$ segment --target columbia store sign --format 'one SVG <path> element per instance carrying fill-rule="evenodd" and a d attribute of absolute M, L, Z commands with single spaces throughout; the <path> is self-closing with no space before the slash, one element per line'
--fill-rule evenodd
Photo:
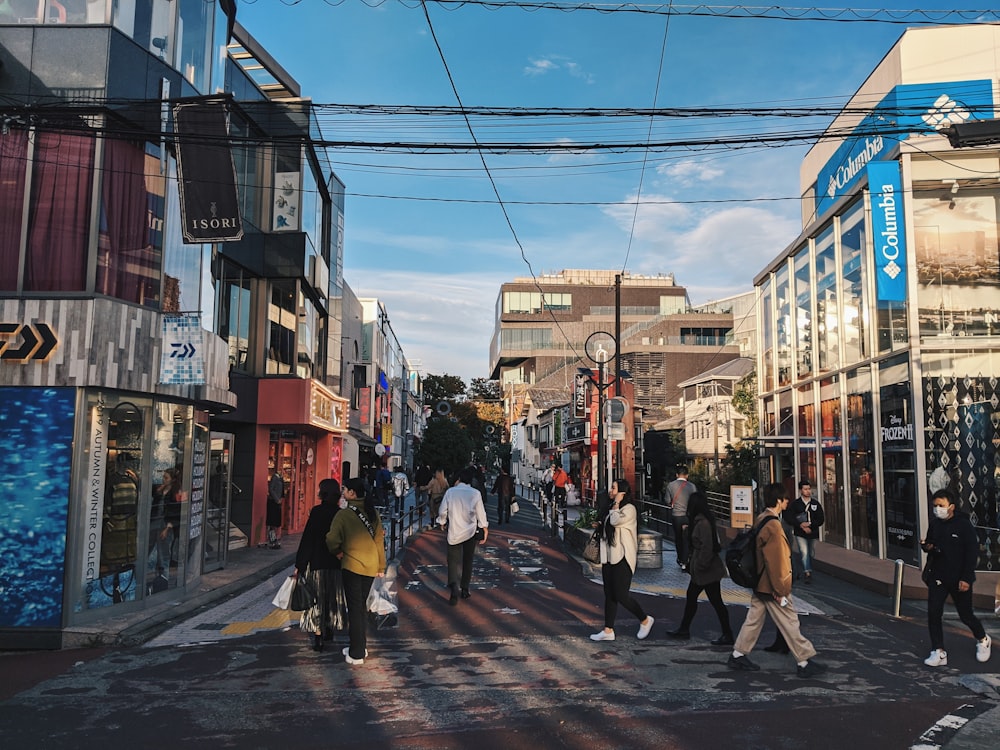
<path fill-rule="evenodd" d="M 877 299 L 881 302 L 903 302 L 906 298 L 906 247 L 901 179 L 899 165 L 894 161 L 870 163 L 866 166 L 871 197 L 872 232 L 875 258 Z"/>
<path fill-rule="evenodd" d="M 975 111 L 981 117 L 990 116 L 994 105 L 992 83 L 988 80 L 974 80 L 896 86 L 857 126 L 818 173 L 816 181 L 816 217 L 821 220 L 839 198 L 851 194 L 865 175 L 867 165 L 886 158 L 896 144 L 911 134 L 930 134 L 956 123 L 968 121 Z"/>

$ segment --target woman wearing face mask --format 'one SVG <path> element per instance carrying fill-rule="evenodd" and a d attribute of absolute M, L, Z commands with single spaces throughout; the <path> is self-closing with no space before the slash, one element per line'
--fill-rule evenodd
<path fill-rule="evenodd" d="M 313 650 L 322 651 L 325 640 L 332 639 L 334 630 L 343 630 L 346 626 L 346 602 L 342 580 L 340 560 L 328 550 L 325 539 L 327 533 L 339 508 L 347 505 L 341 496 L 341 487 L 336 479 L 328 478 L 320 482 L 318 492 L 321 502 L 312 509 L 301 537 L 296 557 L 294 577 L 307 576 L 317 596 L 316 604 L 303 612 L 300 623 L 300 630 L 313 634 Z"/>
<path fill-rule="evenodd" d="M 920 544 L 929 557 L 922 576 L 928 588 L 928 621 L 932 650 L 924 663 L 930 667 L 947 666 L 948 660 L 944 645 L 942 620 L 945 600 L 950 595 L 961 620 L 972 632 L 976 640 L 976 657 L 979 662 L 989 661 L 991 653 L 991 640 L 980 621 L 973 613 L 973 585 L 979 552 L 979 544 L 976 532 L 968 516 L 957 511 L 957 503 L 944 488 L 933 493 L 933 514 L 926 537 Z"/>

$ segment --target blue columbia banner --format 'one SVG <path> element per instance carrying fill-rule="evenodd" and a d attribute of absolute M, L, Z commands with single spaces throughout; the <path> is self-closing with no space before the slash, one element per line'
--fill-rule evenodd
<path fill-rule="evenodd" d="M 867 172 L 871 202 L 873 243 L 875 259 L 877 298 L 878 302 L 904 302 L 906 298 L 906 248 L 901 179 L 899 165 L 897 161 L 871 162 L 867 166 Z"/>
<path fill-rule="evenodd" d="M 849 195 L 860 182 L 867 164 L 886 158 L 898 141 L 904 140 L 911 134 L 931 134 L 953 124 L 993 117 L 993 89 L 991 80 L 972 80 L 895 86 L 863 119 L 818 172 L 816 183 L 816 219 L 822 218 L 838 198 Z"/>

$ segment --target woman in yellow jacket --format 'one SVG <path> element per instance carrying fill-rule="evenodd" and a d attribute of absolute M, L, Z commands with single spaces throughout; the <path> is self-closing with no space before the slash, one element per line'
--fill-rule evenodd
<path fill-rule="evenodd" d="M 335 515 L 326 539 L 328 550 L 340 559 L 348 611 L 348 624 L 350 645 L 342 650 L 348 664 L 362 665 L 367 654 L 367 599 L 375 577 L 384 577 L 386 565 L 383 525 L 372 499 L 367 497 L 362 479 L 356 478 L 345 481 L 342 497 L 342 510 Z"/>

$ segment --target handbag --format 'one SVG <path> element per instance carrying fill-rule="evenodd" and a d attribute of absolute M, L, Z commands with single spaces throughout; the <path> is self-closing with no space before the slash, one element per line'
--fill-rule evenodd
<path fill-rule="evenodd" d="M 477 541 L 481 541 L 485 539 L 485 530 L 481 527 L 477 527 L 474 537 Z"/>
<path fill-rule="evenodd" d="M 310 581 L 304 575 L 294 579 L 294 586 L 292 590 L 290 603 L 288 609 L 295 611 L 304 611 L 314 606 L 317 600 L 317 595 Z"/>
<path fill-rule="evenodd" d="M 594 563 L 599 563 L 601 559 L 600 554 L 600 529 L 595 529 L 588 540 L 583 549 L 583 557 L 587 562 Z"/>
<path fill-rule="evenodd" d="M 518 501 L 513 501 L 510 505 L 510 506 L 509 510 L 511 515 L 516 514 L 519 510 L 519 506 L 517 502 Z"/>
<path fill-rule="evenodd" d="M 280 609 L 289 609 L 292 591 L 295 585 L 295 577 L 289 576 L 284 581 L 272 601 L 273 606 Z"/>

